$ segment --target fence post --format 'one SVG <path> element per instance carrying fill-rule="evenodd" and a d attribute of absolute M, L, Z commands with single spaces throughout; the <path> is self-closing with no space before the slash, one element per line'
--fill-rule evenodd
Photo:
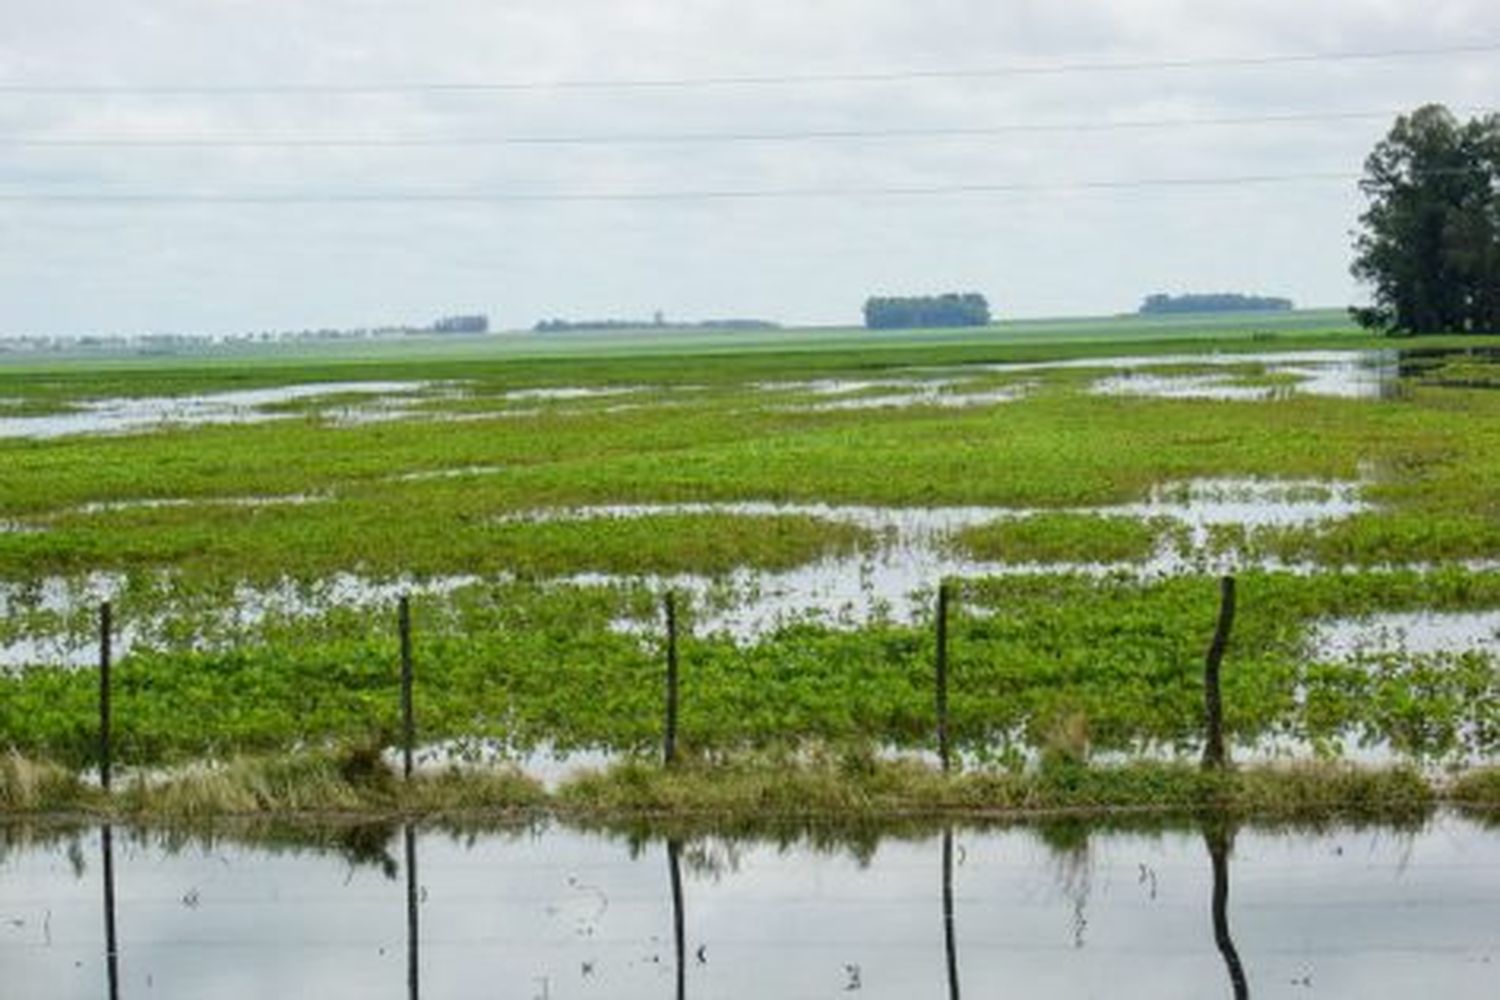
<path fill-rule="evenodd" d="M 1222 769 L 1228 764 L 1224 742 L 1220 677 L 1220 667 L 1232 629 L 1236 601 L 1234 576 L 1223 576 L 1220 581 L 1220 609 L 1215 631 L 1206 659 L 1204 689 L 1206 716 L 1206 740 L 1201 765 L 1206 769 Z"/>
<path fill-rule="evenodd" d="M 413 750 L 415 726 L 413 700 L 413 675 L 410 606 L 409 595 L 401 595 L 398 605 L 398 626 L 400 638 L 401 678 L 401 703 L 403 719 L 403 774 L 405 779 L 410 779 L 413 771 Z"/>
<path fill-rule="evenodd" d="M 669 591 L 665 598 L 665 607 L 667 634 L 667 663 L 664 744 L 664 764 L 669 767 L 676 762 L 676 752 L 678 713 L 678 674 L 677 619 L 675 593 Z"/>
<path fill-rule="evenodd" d="M 947 624 L 949 597 L 949 584 L 945 581 L 939 584 L 937 595 L 936 618 L 936 683 L 935 700 L 938 751 L 942 773 L 948 773 L 951 765 L 949 739 L 948 694 L 948 645 Z"/>
<path fill-rule="evenodd" d="M 99 607 L 99 774 L 101 786 L 107 793 L 111 789 L 112 771 L 111 695 L 112 635 L 112 607 L 110 601 L 105 601 Z"/>

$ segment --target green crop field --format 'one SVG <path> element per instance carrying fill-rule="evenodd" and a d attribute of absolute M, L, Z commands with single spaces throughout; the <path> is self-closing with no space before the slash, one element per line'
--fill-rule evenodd
<path fill-rule="evenodd" d="M 398 728 L 396 596 L 414 594 L 417 717 L 423 744 L 459 756 L 481 746 L 645 752 L 661 739 L 662 595 L 674 589 L 684 603 L 682 743 L 700 754 L 807 746 L 930 748 L 934 723 L 932 594 L 943 577 L 953 579 L 951 730 L 967 762 L 1021 767 L 1043 755 L 1192 757 L 1202 741 L 1202 658 L 1215 625 L 1219 574 L 1240 577 L 1240 611 L 1224 668 L 1226 719 L 1237 752 L 1483 764 L 1500 744 L 1494 629 L 1500 618 L 1500 338 L 1369 339 L 1331 312 L 1246 317 L 1049 321 L 961 331 L 638 331 L 204 349 L 176 356 L 6 357 L 0 367 L 0 739 L 18 752 L 83 768 L 97 758 L 93 623 L 99 601 L 112 601 L 117 627 L 116 758 L 142 766 L 357 741 L 391 742 Z"/>

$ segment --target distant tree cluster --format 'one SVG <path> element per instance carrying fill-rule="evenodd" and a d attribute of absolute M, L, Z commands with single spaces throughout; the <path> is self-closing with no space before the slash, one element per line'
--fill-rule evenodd
<path fill-rule="evenodd" d="M 863 309 L 865 327 L 872 329 L 896 329 L 934 327 L 962 327 L 987 325 L 991 322 L 990 308 L 985 297 L 978 293 L 947 293 L 933 296 L 873 297 L 866 300 Z"/>
<path fill-rule="evenodd" d="M 1220 293 L 1199 293 L 1176 295 L 1158 293 L 1146 296 L 1138 312 L 1146 315 L 1254 311 L 1284 311 L 1293 309 L 1293 301 L 1287 298 L 1224 292 Z"/>
<path fill-rule="evenodd" d="M 489 328 L 489 321 L 487 316 L 483 314 L 471 314 L 444 317 L 439 319 L 432 324 L 432 331 L 439 333 L 487 333 Z"/>
<path fill-rule="evenodd" d="M 779 329 L 780 325 L 771 321 L 743 318 L 709 319 L 691 322 L 667 322 L 659 312 L 652 320 L 608 319 L 563 320 L 553 319 L 539 321 L 533 328 L 535 332 L 608 331 L 647 329 L 683 329 L 738 330 L 746 331 Z"/>
<path fill-rule="evenodd" d="M 1365 327 L 1405 333 L 1466 332 L 1500 332 L 1500 115 L 1492 113 L 1461 124 L 1443 105 L 1428 105 L 1400 118 L 1367 158 L 1360 188 L 1370 201 L 1356 233 L 1353 275 L 1373 286 L 1373 306 L 1350 310 Z"/>

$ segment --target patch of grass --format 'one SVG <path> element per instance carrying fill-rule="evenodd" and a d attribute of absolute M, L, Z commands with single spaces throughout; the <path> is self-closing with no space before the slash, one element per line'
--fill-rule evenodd
<path fill-rule="evenodd" d="M 1434 791 L 1417 772 L 1405 768 L 1377 769 L 1331 764 L 1256 767 L 1213 774 L 1189 763 L 1143 762 L 1103 767 L 1057 762 L 1026 773 L 986 769 L 945 776 L 931 766 L 911 760 L 879 760 L 846 753 L 793 757 L 740 758 L 718 763 L 699 762 L 671 768 L 632 760 L 576 778 L 561 786 L 555 800 L 563 815 L 713 816 L 730 822 L 777 821 L 823 816 L 844 820 L 915 814 L 1105 813 L 1118 810 L 1197 812 L 1280 821 L 1312 820 L 1340 816 L 1368 819 L 1406 819 L 1427 813 L 1437 800 Z"/>
<path fill-rule="evenodd" d="M 375 750 L 358 744 L 341 750 L 234 759 L 222 764 L 194 765 L 158 778 L 140 778 L 127 784 L 116 799 L 117 807 L 131 817 L 190 822 L 230 816 L 336 813 L 359 814 L 438 814 L 476 810 L 486 811 L 532 809 L 546 803 L 540 784 L 509 767 L 424 769 L 414 774 L 411 782 L 403 781 Z"/>
<path fill-rule="evenodd" d="M 1455 801 L 1463 804 L 1487 807 L 1500 807 L 1500 766 L 1487 766 L 1466 771 L 1453 781 L 1448 791 L 1448 797 Z"/>
<path fill-rule="evenodd" d="M 958 530 L 950 539 L 951 548 L 969 558 L 1006 563 L 1100 563 L 1144 561 L 1152 555 L 1165 537 L 1182 532 L 1178 523 L 1166 518 L 1149 519 L 1064 512 L 1055 512 L 1003 519 Z"/>
<path fill-rule="evenodd" d="M 54 763 L 29 759 L 13 751 L 0 754 L 0 813 L 6 814 L 58 812 L 75 810 L 93 803 L 96 797 L 74 772 Z"/>

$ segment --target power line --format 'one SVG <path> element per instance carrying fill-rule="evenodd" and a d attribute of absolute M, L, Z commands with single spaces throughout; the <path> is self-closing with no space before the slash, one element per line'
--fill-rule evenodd
<path fill-rule="evenodd" d="M 1320 112 L 1193 118 L 1161 118 L 1089 122 L 1019 123 L 967 126 L 783 130 L 688 133 L 625 133 L 451 137 L 397 136 L 332 137 L 322 136 L 71 136 L 54 137 L 0 136 L 0 147 L 43 148 L 475 148 L 513 146 L 752 143 L 949 138 L 984 138 L 1016 134 L 1052 134 L 1322 123 L 1344 121 L 1388 120 L 1404 112 L 1397 110 Z M 1460 113 L 1489 113 L 1489 108 L 1459 108 Z"/>
<path fill-rule="evenodd" d="M 1038 76 L 1250 68 L 1286 65 L 1427 58 L 1500 52 L 1500 41 L 1443 46 L 1111 62 L 1073 62 L 1052 64 L 835 73 L 801 73 L 725 76 L 599 79 L 329 84 L 317 83 L 187 84 L 67 84 L 0 82 L 0 94 L 44 96 L 134 95 L 167 96 L 442 94 L 580 90 L 670 89 L 888 83 L 927 80 L 951 80 Z"/>
<path fill-rule="evenodd" d="M 620 202 L 624 203 L 804 199 L 918 197 L 948 195 L 1035 194 L 1175 188 L 1211 188 L 1357 180 L 1361 175 L 1345 171 L 1223 176 L 1142 178 L 1062 182 L 1028 182 L 820 188 L 756 188 L 623 192 L 398 191 L 338 192 L 0 192 L 0 203 L 149 205 L 153 204 L 338 205 L 398 204 L 575 203 Z"/>

